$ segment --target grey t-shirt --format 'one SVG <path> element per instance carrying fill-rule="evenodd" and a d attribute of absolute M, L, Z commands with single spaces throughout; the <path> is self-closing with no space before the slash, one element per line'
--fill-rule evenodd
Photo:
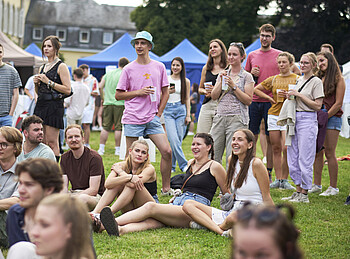
<path fill-rule="evenodd" d="M 300 93 L 302 94 L 311 100 L 316 100 L 316 99 L 324 97 L 324 93 L 322 81 L 319 77 L 314 77 L 307 83 L 301 91 Z M 296 110 L 299 111 L 311 112 L 315 112 L 315 110 L 314 110 L 305 104 L 300 98 L 296 98 Z M 296 89 L 297 90 L 302 87 L 302 85 L 307 81 L 302 77 L 298 79 Z"/>
<path fill-rule="evenodd" d="M 40 144 L 30 152 L 26 154 L 25 155 L 23 149 L 21 153 L 17 158 L 17 161 L 18 163 L 29 158 L 35 158 L 39 157 L 42 158 L 46 158 L 52 160 L 56 162 L 56 159 L 54 153 L 50 147 L 42 143 L 38 143 Z"/>
<path fill-rule="evenodd" d="M 16 69 L 9 65 L 5 64 L 0 67 L 0 117 L 3 117 L 8 115 L 10 111 L 12 102 L 13 89 L 15 88 L 19 88 L 22 84 L 18 73 Z"/>

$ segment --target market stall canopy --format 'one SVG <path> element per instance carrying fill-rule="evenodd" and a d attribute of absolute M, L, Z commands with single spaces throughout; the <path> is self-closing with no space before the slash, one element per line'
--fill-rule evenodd
<path fill-rule="evenodd" d="M 14 66 L 17 67 L 35 67 L 39 66 L 45 62 L 42 59 L 27 52 L 21 48 L 13 42 L 1 31 L 0 32 L 0 42 L 3 46 L 4 52 L 3 62 L 13 62 Z"/>
<path fill-rule="evenodd" d="M 25 51 L 27 51 L 29 53 L 39 57 L 42 57 L 42 53 L 40 48 L 34 43 L 31 43 L 26 49 L 25 47 Z"/>
<path fill-rule="evenodd" d="M 111 45 L 97 54 L 87 57 L 78 59 L 78 67 L 82 64 L 87 64 L 90 68 L 101 69 L 105 69 L 106 66 L 113 65 L 117 66 L 119 58 L 126 57 L 130 61 L 136 60 L 137 56 L 134 48 L 130 43 L 133 38 L 127 33 L 126 33 Z M 151 59 L 157 60 L 160 58 L 152 52 L 149 53 Z"/>

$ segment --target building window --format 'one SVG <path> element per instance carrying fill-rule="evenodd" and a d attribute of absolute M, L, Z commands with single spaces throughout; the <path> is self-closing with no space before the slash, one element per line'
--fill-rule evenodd
<path fill-rule="evenodd" d="M 112 44 L 113 42 L 113 33 L 111 32 L 104 32 L 103 35 L 103 44 Z"/>
<path fill-rule="evenodd" d="M 81 32 L 80 30 L 79 41 L 82 43 L 89 43 L 90 33 L 90 32 L 86 30 L 82 30 Z"/>
<path fill-rule="evenodd" d="M 34 28 L 33 31 L 33 37 L 32 35 L 33 40 L 41 40 L 42 38 L 43 33 L 43 29 L 41 28 Z"/>
<path fill-rule="evenodd" d="M 56 35 L 59 39 L 61 41 L 66 41 L 66 30 L 62 30 L 63 29 L 59 30 L 56 30 Z"/>

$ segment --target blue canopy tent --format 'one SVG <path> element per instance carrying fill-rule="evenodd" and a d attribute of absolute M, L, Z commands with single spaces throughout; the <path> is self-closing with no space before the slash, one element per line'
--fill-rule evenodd
<path fill-rule="evenodd" d="M 26 49 L 25 47 L 25 51 L 27 51 L 27 52 L 39 57 L 42 57 L 42 52 L 40 48 L 34 43 L 31 43 Z"/>
<path fill-rule="evenodd" d="M 91 68 L 91 72 L 96 78 L 100 80 L 100 79 L 105 73 L 105 67 L 109 65 L 113 65 L 117 66 L 119 58 L 126 57 L 130 61 L 136 60 L 137 55 L 133 46 L 129 43 L 133 38 L 127 33 L 126 33 L 111 45 L 97 54 L 84 58 L 78 59 L 78 67 L 82 64 L 87 64 Z M 160 58 L 152 52 L 150 52 L 150 57 L 155 60 L 157 60 Z"/>
<path fill-rule="evenodd" d="M 181 57 L 184 61 L 186 69 L 186 76 L 190 79 L 191 83 L 198 83 L 199 85 L 200 80 L 202 67 L 206 64 L 207 59 L 207 55 L 203 53 L 191 43 L 188 39 L 184 39 L 184 40 L 171 50 L 159 58 L 159 61 L 163 62 L 168 70 L 170 68 L 172 59 L 175 57 Z"/>
<path fill-rule="evenodd" d="M 184 61 L 186 69 L 186 77 L 192 82 L 190 84 L 195 83 L 199 84 L 200 82 L 202 68 L 206 64 L 207 60 L 207 55 L 204 54 L 187 39 L 185 39 L 171 50 L 159 58 L 159 61 L 163 62 L 168 70 L 170 68 L 172 59 L 175 57 L 181 57 Z M 200 109 L 197 109 L 197 118 Z M 199 108 L 201 104 L 198 104 L 198 108 Z M 205 97 L 201 96 L 203 100 L 203 98 Z"/>

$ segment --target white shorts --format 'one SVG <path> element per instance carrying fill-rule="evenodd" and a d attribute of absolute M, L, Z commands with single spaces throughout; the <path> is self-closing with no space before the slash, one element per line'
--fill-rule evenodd
<path fill-rule="evenodd" d="M 92 124 L 93 118 L 94 110 L 88 109 L 84 109 L 82 121 L 82 123 L 91 124 Z"/>
<path fill-rule="evenodd" d="M 277 121 L 279 116 L 275 115 L 268 115 L 268 131 L 278 130 L 279 131 L 286 131 L 286 126 L 281 126 L 277 125 Z"/>
<path fill-rule="evenodd" d="M 222 224 L 229 214 L 233 211 L 238 210 L 243 207 L 244 203 L 243 201 L 235 201 L 232 209 L 228 211 L 218 209 L 213 207 L 212 210 L 212 219 L 216 225 L 218 225 Z"/>

